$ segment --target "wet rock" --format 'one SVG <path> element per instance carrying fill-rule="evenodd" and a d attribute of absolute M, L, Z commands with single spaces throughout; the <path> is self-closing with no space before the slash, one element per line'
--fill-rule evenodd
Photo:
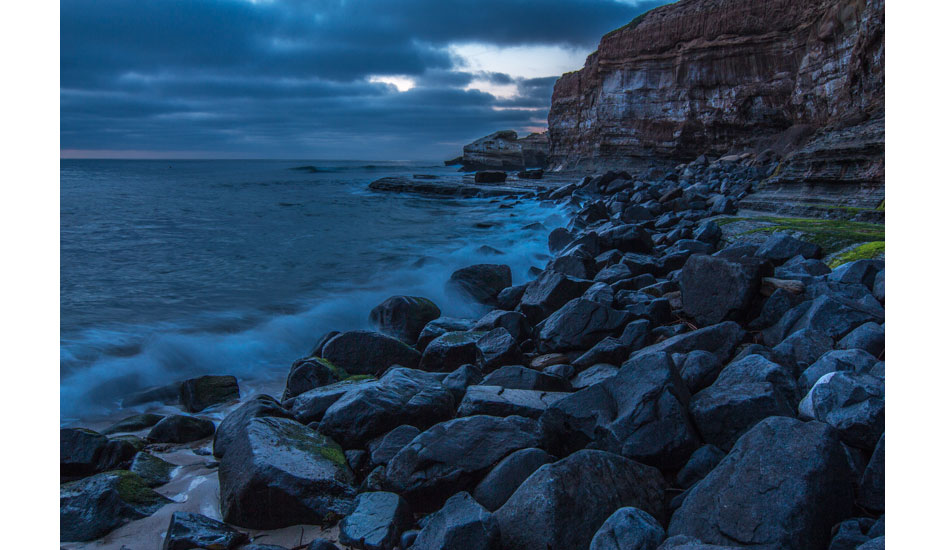
<path fill-rule="evenodd" d="M 476 363 L 478 351 L 477 342 L 487 333 L 472 331 L 463 332 L 447 332 L 431 341 L 426 347 L 419 364 L 420 369 L 432 372 L 450 372 L 464 364 Z"/>
<path fill-rule="evenodd" d="M 713 325 L 728 319 L 736 319 L 747 315 L 747 311 L 757 296 L 762 277 L 769 274 L 766 265 L 763 261 L 751 258 L 743 258 L 732 260 L 720 257 L 701 255 L 691 255 L 680 273 L 680 282 L 684 311 L 703 326 Z"/>
<path fill-rule="evenodd" d="M 823 355 L 834 348 L 834 340 L 829 336 L 811 329 L 806 328 L 792 333 L 773 349 L 773 354 L 776 360 L 792 368 L 795 374 L 801 373 Z"/>
<path fill-rule="evenodd" d="M 721 450 L 713 445 L 706 444 L 702 446 L 694 452 L 687 463 L 678 473 L 676 477 L 676 482 L 679 487 L 686 488 L 690 487 L 702 479 L 712 471 L 724 457 L 725 453 Z"/>
<path fill-rule="evenodd" d="M 382 333 L 396 338 L 409 345 L 415 344 L 420 334 L 427 324 L 441 316 L 441 310 L 430 300 L 422 297 L 406 296 L 392 296 L 374 308 L 370 314 L 370 322 Z"/>
<path fill-rule="evenodd" d="M 493 465 L 513 451 L 539 446 L 541 442 L 540 429 L 535 421 L 515 416 L 504 418 L 480 415 L 454 419 L 433 426 L 418 436 L 392 459 L 386 469 L 386 478 L 388 486 L 405 497 L 418 510 L 435 510 L 447 496 L 459 491 L 470 490 Z"/>
<path fill-rule="evenodd" d="M 222 420 L 215 432 L 213 444 L 213 456 L 220 458 L 225 447 L 244 429 L 251 418 L 272 416 L 286 418 L 293 418 L 292 414 L 281 406 L 276 400 L 267 395 L 257 395 L 238 407 Z"/>
<path fill-rule="evenodd" d="M 446 285 L 447 289 L 461 294 L 479 303 L 490 305 L 495 304 L 498 296 L 501 291 L 512 285 L 511 269 L 506 265 L 490 264 L 478 264 L 460 269 L 453 273 Z"/>
<path fill-rule="evenodd" d="M 236 548 L 248 541 L 247 535 L 234 529 L 223 523 L 199 514 L 183 512 L 174 512 L 171 517 L 170 523 L 166 532 L 163 550 L 187 550 L 198 549 L 231 550 Z"/>
<path fill-rule="evenodd" d="M 461 492 L 448 499 L 442 508 L 431 516 L 414 541 L 412 550 L 453 550 L 457 549 L 474 550 L 497 550 L 500 536 L 497 523 L 491 513 L 480 505 L 472 496 L 465 492 Z"/>
<path fill-rule="evenodd" d="M 869 518 L 854 518 L 841 522 L 835 529 L 835 533 L 827 550 L 854 550 L 859 546 L 869 540 L 869 537 L 865 534 L 874 522 Z"/>
<path fill-rule="evenodd" d="M 452 394 L 456 403 L 460 403 L 465 393 L 467 387 L 481 382 L 483 378 L 483 374 L 479 368 L 472 364 L 466 364 L 459 367 L 454 371 L 448 374 L 442 381 L 443 386 L 447 388 Z"/>
<path fill-rule="evenodd" d="M 666 533 L 657 520 L 647 513 L 637 508 L 631 507 L 622 507 L 612 514 L 597 531 L 590 544 L 590 550 L 655 550 L 664 540 Z"/>
<path fill-rule="evenodd" d="M 869 309 L 865 306 L 853 300 L 833 295 L 821 295 L 788 311 L 777 324 L 762 332 L 765 345 L 775 346 L 787 336 L 799 330 L 807 328 L 831 337 L 837 340 L 864 323 L 883 321 L 883 315 Z"/>
<path fill-rule="evenodd" d="M 78 477 L 92 474 L 99 470 L 100 459 L 109 441 L 105 436 L 94 431 L 83 428 L 68 428 L 60 430 L 60 475 L 64 478 Z"/>
<path fill-rule="evenodd" d="M 883 512 L 885 508 L 885 437 L 883 433 L 876 445 L 866 468 L 861 478 L 857 494 L 857 503 L 869 510 Z"/>
<path fill-rule="evenodd" d="M 482 317 L 472 326 L 472 330 L 487 332 L 497 328 L 504 328 L 515 340 L 520 341 L 525 339 L 530 335 L 531 327 L 524 315 L 518 312 L 501 310 L 493 310 Z"/>
<path fill-rule="evenodd" d="M 407 503 L 397 494 L 385 492 L 368 492 L 358 495 L 353 512 L 341 521 L 339 540 L 345 546 L 363 550 L 390 550 L 397 548 L 400 534 L 414 523 L 413 516 Z"/>
<path fill-rule="evenodd" d="M 147 437 L 151 441 L 159 443 L 187 443 L 210 437 L 215 433 L 214 423 L 206 419 L 183 415 L 172 415 L 164 418 L 151 429 Z"/>
<path fill-rule="evenodd" d="M 421 433 L 420 429 L 414 426 L 406 425 L 402 425 L 379 437 L 369 442 L 367 446 L 370 454 L 370 462 L 374 466 L 387 464 L 397 453 L 417 436 Z"/>
<path fill-rule="evenodd" d="M 885 333 L 884 329 L 880 324 L 869 322 L 858 327 L 849 333 L 838 342 L 835 347 L 838 349 L 859 349 L 867 352 L 874 356 L 878 356 L 884 351 L 885 341 Z"/>
<path fill-rule="evenodd" d="M 501 310 L 510 311 L 515 309 L 523 296 L 527 284 L 520 284 L 511 286 L 501 291 L 496 300 L 496 306 Z"/>
<path fill-rule="evenodd" d="M 180 402 L 187 412 L 199 412 L 209 407 L 233 400 L 239 399 L 240 395 L 237 380 L 234 376 L 204 376 L 187 380 L 182 383 L 180 391 Z"/>
<path fill-rule="evenodd" d="M 534 390 L 560 392 L 572 390 L 569 383 L 562 378 L 517 365 L 511 365 L 496 370 L 484 378 L 480 384 L 484 385 L 499 386 L 509 389 Z"/>
<path fill-rule="evenodd" d="M 589 348 L 607 336 L 617 335 L 630 319 L 627 313 L 615 310 L 595 302 L 578 298 L 570 301 L 552 314 L 540 325 L 539 338 L 539 349 L 542 353 L 559 352 Z"/>
<path fill-rule="evenodd" d="M 503 171 L 483 170 L 475 173 L 474 179 L 476 183 L 504 183 L 507 178 L 507 173 Z"/>
<path fill-rule="evenodd" d="M 884 383 L 881 379 L 867 374 L 851 372 L 833 372 L 825 375 L 818 380 L 799 404 L 798 411 L 801 418 L 808 420 L 817 420 L 833 427 L 847 445 L 871 451 L 884 431 Z"/>
<path fill-rule="evenodd" d="M 641 226 L 637 224 L 626 224 L 612 227 L 598 234 L 601 249 L 604 250 L 616 249 L 622 252 L 628 252 L 649 254 L 653 252 L 653 242 L 648 232 Z"/>
<path fill-rule="evenodd" d="M 333 440 L 290 419 L 271 417 L 259 417 L 250 420 L 245 430 L 225 448 L 219 469 L 221 511 L 225 521 L 239 526 L 257 529 L 273 529 L 299 524 L 328 524 L 351 512 L 356 494 L 353 474 L 347 465 L 342 448 Z"/>
<path fill-rule="evenodd" d="M 735 322 L 728 321 L 669 338 L 661 342 L 644 348 L 632 355 L 631 358 L 644 354 L 659 352 L 672 353 L 687 353 L 697 350 L 712 352 L 722 362 L 729 360 L 737 346 L 745 336 L 745 331 Z"/>
<path fill-rule="evenodd" d="M 596 364 L 582 371 L 571 379 L 571 385 L 574 390 L 578 390 L 586 388 L 613 377 L 619 372 L 619 367 L 608 364 Z"/>
<path fill-rule="evenodd" d="M 556 461 L 556 458 L 538 448 L 530 448 L 516 451 L 505 458 L 494 467 L 476 487 L 472 494 L 475 499 L 488 510 L 493 512 L 502 506 L 524 481 L 540 467 Z"/>
<path fill-rule="evenodd" d="M 317 357 L 304 358 L 294 362 L 288 375 L 282 399 L 287 400 L 310 390 L 336 382 L 348 376 L 346 372 L 332 364 L 329 360 Z"/>
<path fill-rule="evenodd" d="M 548 248 L 551 253 L 557 253 L 566 247 L 574 238 L 570 231 L 562 227 L 552 230 L 548 237 Z"/>
<path fill-rule="evenodd" d="M 873 295 L 879 302 L 884 303 L 885 299 L 885 270 L 881 269 L 876 276 L 873 284 L 872 291 Z"/>
<path fill-rule="evenodd" d="M 547 408 L 570 394 L 564 393 L 515 389 L 508 389 L 500 386 L 482 385 L 475 385 L 468 387 L 458 409 L 458 416 L 486 415 L 504 417 L 515 415 L 530 418 L 538 418 Z"/>
<path fill-rule="evenodd" d="M 306 548 L 306 550 L 340 550 L 337 546 L 329 541 L 324 539 L 316 539 L 311 542 Z"/>
<path fill-rule="evenodd" d="M 320 422 L 327 409 L 348 392 L 364 387 L 377 385 L 378 381 L 370 378 L 350 379 L 314 389 L 293 398 L 285 403 L 290 409 L 291 413 L 299 422 L 307 424 L 313 422 Z"/>
<path fill-rule="evenodd" d="M 476 358 L 483 372 L 489 372 L 505 365 L 520 364 L 524 362 L 524 357 L 515 338 L 511 335 L 507 329 L 499 327 L 484 334 L 476 341 Z"/>
<path fill-rule="evenodd" d="M 821 255 L 821 248 L 817 245 L 795 238 L 783 233 L 773 233 L 760 247 L 756 252 L 756 257 L 770 260 L 777 264 L 781 264 L 794 257 L 799 255 L 807 259 L 819 258 Z"/>
<path fill-rule="evenodd" d="M 730 449 L 739 437 L 758 422 L 770 416 L 795 416 L 797 399 L 795 379 L 786 368 L 758 355 L 750 355 L 725 366 L 714 384 L 696 394 L 690 402 L 689 409 L 703 440 L 726 450 Z"/>
<path fill-rule="evenodd" d="M 160 402 L 166 404 L 176 404 L 180 402 L 180 396 L 181 382 L 174 382 L 166 385 L 153 387 L 140 391 L 134 393 L 124 398 L 121 403 L 122 407 L 131 407 L 153 402 Z"/>
<path fill-rule="evenodd" d="M 168 483 L 171 479 L 171 475 L 177 466 L 146 452 L 142 451 L 137 453 L 134 457 L 129 470 L 140 477 L 148 487 L 157 487 Z"/>
<path fill-rule="evenodd" d="M 354 448 L 401 425 L 412 425 L 421 429 L 453 416 L 455 403 L 451 392 L 443 386 L 439 379 L 423 371 L 393 367 L 378 382 L 361 386 L 346 393 L 326 409 L 320 424 L 320 432 L 329 436 L 347 448 Z"/>
<path fill-rule="evenodd" d="M 123 419 L 102 431 L 102 434 L 109 435 L 119 433 L 127 433 L 140 431 L 152 427 L 161 420 L 165 416 L 156 414 L 145 413 L 131 416 Z"/>
<path fill-rule="evenodd" d="M 829 280 L 846 284 L 859 284 L 872 289 L 877 275 L 884 267 L 884 261 L 880 260 L 864 259 L 846 263 L 841 265 L 834 269 L 828 277 Z"/>
<path fill-rule="evenodd" d="M 660 472 L 653 468 L 614 454 L 595 450 L 582 450 L 552 464 L 544 465 L 528 477 L 496 513 L 504 547 L 525 550 L 570 550 L 588 547 L 594 535 L 613 512 L 623 506 L 634 506 L 663 521 L 665 517 L 664 496 L 665 482 Z"/>
<path fill-rule="evenodd" d="M 532 324 L 536 324 L 549 316 L 571 300 L 582 295 L 593 283 L 589 281 L 569 277 L 554 271 L 545 271 L 537 278 L 528 284 L 517 309 L 523 313 Z"/>
<path fill-rule="evenodd" d="M 424 350 L 426 346 L 438 337 L 448 332 L 463 332 L 472 329 L 473 325 L 472 320 L 445 317 L 441 317 L 426 324 L 426 325 L 420 334 L 415 347 L 420 350 Z"/>
<path fill-rule="evenodd" d="M 81 542 L 90 541 L 101 537 L 130 521 L 150 516 L 171 500 L 153 491 L 136 475 L 127 471 L 113 471 L 94 475 L 80 480 L 62 484 L 60 488 L 60 541 Z"/>
<path fill-rule="evenodd" d="M 820 378 L 831 372 L 856 372 L 876 375 L 874 370 L 878 362 L 875 357 L 862 350 L 834 350 L 826 353 L 804 371 L 798 380 L 798 386 L 801 393 L 806 394 Z"/>
<path fill-rule="evenodd" d="M 681 506 L 673 515 L 668 530 L 669 536 L 684 535 L 695 537 L 708 544 L 753 546 L 761 548 L 795 548 L 805 550 L 827 549 L 832 527 L 851 513 L 852 494 L 847 458 L 839 440 L 828 426 L 815 422 L 805 423 L 795 419 L 773 417 L 762 421 L 740 438 L 733 449 L 712 472 L 692 488 Z"/>
<path fill-rule="evenodd" d="M 668 355 L 659 353 L 637 357 L 624 364 L 617 375 L 565 398 L 550 406 L 543 414 L 541 420 L 549 444 L 564 453 L 587 447 L 608 450 L 651 465 L 676 468 L 684 464 L 700 443 L 690 421 L 687 409 L 689 394 Z"/>
<path fill-rule="evenodd" d="M 323 357 L 336 366 L 343 369 L 350 374 L 369 374 L 377 376 L 393 365 L 397 365 L 409 368 L 416 368 L 421 357 L 420 353 L 397 339 L 370 331 L 357 330 L 344 332 L 329 340 L 323 348 Z"/>
<path fill-rule="evenodd" d="M 697 393 L 714 383 L 720 372 L 722 367 L 721 363 L 718 357 L 711 352 L 700 350 L 692 351 L 685 355 L 682 362 L 678 368 L 680 376 L 691 394 Z"/>
<path fill-rule="evenodd" d="M 571 363 L 577 370 L 582 370 L 597 364 L 603 363 L 617 365 L 621 364 L 629 356 L 630 348 L 623 342 L 621 338 L 607 337 L 596 344 L 590 349 Z"/>

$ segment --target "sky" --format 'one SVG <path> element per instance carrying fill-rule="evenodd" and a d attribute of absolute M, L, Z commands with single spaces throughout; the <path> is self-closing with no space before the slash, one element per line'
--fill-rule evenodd
<path fill-rule="evenodd" d="M 62 0 L 60 47 L 60 145 L 62 158 L 263 158 L 393 160 L 443 159 L 459 155 L 463 144 L 500 129 L 514 129 L 521 135 L 544 129 L 554 83 L 561 74 L 581 68 L 587 55 L 596 49 L 600 37 L 665 0 Z"/>

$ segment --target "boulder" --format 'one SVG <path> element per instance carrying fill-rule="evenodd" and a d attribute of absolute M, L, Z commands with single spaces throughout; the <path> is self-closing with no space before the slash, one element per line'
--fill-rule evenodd
<path fill-rule="evenodd" d="M 604 338 L 618 334 L 630 320 L 628 314 L 592 301 L 578 298 L 571 300 L 544 320 L 540 327 L 538 342 L 541 353 L 561 352 L 589 348 Z"/>
<path fill-rule="evenodd" d="M 421 354 L 397 339 L 373 331 L 358 330 L 344 332 L 330 339 L 324 346 L 322 352 L 325 359 L 350 374 L 368 374 L 377 376 L 393 365 L 397 365 L 409 368 L 417 368 Z"/>
<path fill-rule="evenodd" d="M 411 550 L 497 550 L 500 536 L 498 525 L 491 513 L 482 506 L 466 492 L 460 492 L 447 500 L 442 508 L 431 516 L 415 539 Z"/>
<path fill-rule="evenodd" d="M 603 231 L 598 234 L 599 242 L 601 250 L 606 250 L 615 249 L 623 252 L 627 252 L 648 254 L 652 253 L 654 248 L 652 239 L 650 235 L 641 225 L 635 224 L 626 224 L 611 227 Z"/>
<path fill-rule="evenodd" d="M 857 504 L 869 510 L 883 512 L 885 508 L 885 437 L 883 433 L 876 445 L 866 468 L 860 480 L 857 495 Z"/>
<path fill-rule="evenodd" d="M 94 475 L 80 480 L 62 484 L 60 488 L 60 541 L 81 542 L 94 540 L 131 521 L 147 517 L 172 501 L 150 489 L 142 479 L 129 471 L 112 471 Z"/>
<path fill-rule="evenodd" d="M 213 422 L 206 419 L 183 415 L 170 415 L 158 422 L 150 431 L 147 437 L 150 441 L 161 443 L 186 443 L 196 441 L 210 437 L 215 433 L 215 427 Z"/>
<path fill-rule="evenodd" d="M 459 417 L 478 415 L 486 415 L 504 417 L 515 415 L 530 418 L 539 418 L 546 408 L 571 394 L 564 393 L 518 389 L 508 389 L 500 386 L 482 385 L 469 386 L 459 406 L 457 413 Z"/>
<path fill-rule="evenodd" d="M 562 378 L 517 365 L 511 365 L 496 370 L 489 374 L 481 381 L 481 385 L 492 386 L 498 386 L 508 389 L 548 391 L 555 392 L 564 392 L 572 389 L 569 383 Z"/>
<path fill-rule="evenodd" d="M 167 483 L 171 480 L 172 472 L 178 467 L 173 464 L 156 457 L 148 452 L 141 451 L 136 454 L 133 459 L 129 470 L 140 477 L 148 487 L 157 487 Z"/>
<path fill-rule="evenodd" d="M 812 300 L 808 300 L 786 312 L 778 322 L 762 332 L 764 344 L 774 346 L 796 331 L 807 328 L 826 335 L 837 340 L 866 322 L 883 322 L 883 314 L 853 300 L 837 295 L 823 294 Z"/>
<path fill-rule="evenodd" d="M 570 550 L 588 548 L 596 532 L 616 509 L 626 506 L 633 506 L 645 511 L 662 522 L 666 519 L 664 500 L 665 481 L 658 470 L 612 453 L 595 450 L 582 450 L 554 463 L 542 466 L 527 478 L 495 514 L 500 527 L 503 547 L 524 550 Z"/>
<path fill-rule="evenodd" d="M 689 410 L 704 441 L 726 450 L 730 449 L 739 437 L 758 422 L 770 416 L 796 416 L 797 393 L 795 379 L 786 368 L 758 355 L 749 355 L 725 366 L 714 384 L 696 394 L 689 403 Z"/>
<path fill-rule="evenodd" d="M 586 352 L 571 363 L 576 369 L 581 370 L 586 369 L 594 365 L 603 363 L 615 365 L 621 364 L 629 355 L 630 351 L 630 347 L 623 342 L 622 338 L 606 337 L 591 348 Z"/>
<path fill-rule="evenodd" d="M 663 541 L 666 535 L 665 531 L 656 519 L 644 511 L 634 507 L 624 507 L 619 509 L 609 517 L 595 534 L 590 544 L 590 550 L 655 550 Z"/>
<path fill-rule="evenodd" d="M 885 270 L 881 269 L 876 276 L 872 287 L 872 291 L 873 295 L 879 302 L 884 303 L 885 301 Z"/>
<path fill-rule="evenodd" d="M 489 372 L 505 365 L 520 364 L 524 362 L 524 356 L 517 342 L 507 329 L 499 327 L 491 330 L 480 337 L 476 342 L 476 358 L 483 372 Z"/>
<path fill-rule="evenodd" d="M 422 429 L 442 420 L 453 417 L 455 404 L 452 393 L 443 386 L 439 379 L 426 372 L 403 368 L 392 368 L 378 382 L 361 386 L 347 392 L 327 408 L 320 423 L 320 432 L 334 439 L 347 448 L 358 448 L 368 441 L 401 425 L 410 425 Z"/>
<path fill-rule="evenodd" d="M 479 415 L 454 419 L 433 426 L 418 436 L 391 460 L 385 470 L 386 484 L 392 490 L 401 494 L 418 510 L 436 510 L 445 498 L 459 491 L 470 490 L 493 465 L 513 451 L 540 446 L 541 432 L 535 420 L 514 416 L 503 418 Z"/>
<path fill-rule="evenodd" d="M 673 515 L 668 530 L 669 536 L 684 535 L 695 537 L 708 544 L 749 546 L 766 549 L 794 548 L 804 550 L 823 550 L 827 548 L 832 527 L 851 513 L 852 493 L 848 462 L 839 440 L 828 426 L 815 422 L 806 423 L 792 418 L 771 417 L 762 421 L 741 437 L 732 450 L 712 472 L 690 490 L 682 505 Z"/>
<path fill-rule="evenodd" d="M 725 453 L 714 445 L 707 444 L 702 446 L 694 452 L 685 466 L 677 473 L 676 480 L 677 485 L 682 488 L 687 489 L 702 479 L 712 471 L 724 457 Z"/>
<path fill-rule="evenodd" d="M 632 358 L 638 355 L 658 352 L 673 353 L 687 353 L 697 350 L 712 352 L 722 363 L 729 360 L 737 346 L 745 336 L 745 331 L 735 322 L 728 321 L 671 337 L 656 344 L 644 348 L 630 356 Z"/>
<path fill-rule="evenodd" d="M 314 539 L 306 548 L 306 550 L 340 550 L 336 545 L 329 541 L 324 539 Z"/>
<path fill-rule="evenodd" d="M 369 442 L 367 448 L 370 454 L 370 463 L 374 466 L 387 464 L 395 455 L 418 435 L 422 432 L 416 426 L 402 425 L 379 437 Z"/>
<path fill-rule="evenodd" d="M 478 351 L 477 342 L 488 333 L 471 331 L 463 332 L 447 332 L 432 340 L 426 347 L 419 364 L 419 368 L 425 371 L 436 372 L 450 372 L 464 364 L 476 363 L 478 359 Z"/>
<path fill-rule="evenodd" d="M 497 309 L 486 314 L 481 318 L 472 326 L 472 330 L 487 332 L 497 328 L 504 328 L 515 340 L 520 341 L 530 336 L 531 327 L 526 318 L 522 313 Z"/>
<path fill-rule="evenodd" d="M 224 450 L 219 469 L 220 497 L 221 512 L 226 522 L 253 529 L 273 529 L 300 524 L 327 524 L 351 512 L 356 494 L 353 475 L 338 444 L 331 439 L 290 419 L 271 417 L 260 417 L 249 420 L 247 427 Z"/>
<path fill-rule="evenodd" d="M 540 467 L 556 461 L 555 457 L 538 448 L 530 448 L 516 451 L 505 458 L 495 466 L 475 488 L 472 494 L 475 499 L 488 510 L 493 512 L 502 506 L 524 481 Z"/>
<path fill-rule="evenodd" d="M 722 257 L 695 254 L 690 256 L 680 274 L 680 284 L 684 311 L 702 326 L 712 325 L 730 319 L 740 319 L 748 317 L 748 310 L 758 295 L 762 277 L 769 274 L 765 261 L 752 258 L 729 259 Z"/>
<path fill-rule="evenodd" d="M 536 324 L 549 316 L 563 306 L 569 301 L 582 295 L 593 283 L 589 281 L 569 277 L 554 271 L 545 271 L 537 278 L 528 284 L 518 306 L 518 310 L 523 313 L 532 324 Z"/>
<path fill-rule="evenodd" d="M 340 522 L 339 531 L 339 542 L 345 546 L 363 550 L 392 550 L 398 547 L 399 539 L 402 532 L 413 525 L 414 521 L 411 510 L 403 498 L 396 494 L 385 492 L 364 492 L 357 497 L 353 511 Z"/>
<path fill-rule="evenodd" d="M 668 468 L 679 468 L 701 444 L 692 426 L 687 409 L 689 394 L 667 354 L 658 353 L 640 356 L 625 363 L 617 375 L 571 395 L 550 406 L 540 418 L 549 444 L 561 452 L 569 452 L 587 447 L 607 450 L 652 465 Z"/>
<path fill-rule="evenodd" d="M 293 417 L 302 423 L 319 422 L 323 417 L 327 409 L 348 392 L 363 388 L 377 385 L 378 381 L 372 378 L 365 378 L 361 379 L 350 379 L 314 389 L 295 397 L 285 403 L 289 408 Z"/>
<path fill-rule="evenodd" d="M 189 412 L 199 412 L 209 407 L 230 401 L 239 399 L 240 395 L 237 379 L 233 376 L 203 376 L 183 381 L 180 390 L 180 404 Z"/>
<path fill-rule="evenodd" d="M 872 290 L 877 275 L 884 267 L 884 260 L 864 259 L 845 263 L 835 268 L 828 277 L 828 280 L 846 284 L 860 284 Z"/>
<path fill-rule="evenodd" d="M 60 430 L 60 477 L 69 478 L 91 475 L 100 469 L 100 460 L 109 441 L 107 437 L 92 430 L 81 428 L 68 428 Z"/>
<path fill-rule="evenodd" d="M 876 357 L 880 355 L 884 350 L 885 346 L 885 329 L 878 323 L 869 322 L 859 326 L 842 338 L 835 346 L 838 349 L 859 349 L 867 352 Z"/>
<path fill-rule="evenodd" d="M 430 300 L 422 297 L 406 296 L 392 296 L 377 306 L 370 312 L 370 321 L 379 332 L 396 338 L 409 345 L 415 344 L 420 334 L 427 324 L 441 316 L 441 310 Z"/>
<path fill-rule="evenodd" d="M 236 530 L 221 522 L 199 514 L 176 511 L 172 515 L 164 540 L 163 550 L 186 550 L 199 549 L 232 550 L 237 548 L 248 541 L 248 535 Z"/>
<path fill-rule="evenodd" d="M 213 455 L 218 458 L 223 455 L 223 451 L 235 437 L 239 436 L 240 432 L 245 429 L 250 419 L 258 417 L 271 417 L 293 418 L 292 414 L 281 406 L 276 400 L 267 395 L 257 395 L 234 410 L 223 419 L 215 432 L 213 443 Z"/>
<path fill-rule="evenodd" d="M 462 332 L 470 330 L 473 328 L 472 320 L 446 317 L 441 317 L 426 324 L 419 336 L 416 345 L 416 349 L 424 350 L 429 343 L 438 337 L 448 332 Z"/>
<path fill-rule="evenodd" d="M 446 285 L 447 290 L 459 293 L 479 303 L 490 305 L 496 303 L 498 294 L 506 288 L 511 286 L 512 282 L 511 270 L 507 265 L 489 264 L 477 264 L 454 271 Z"/>
<path fill-rule="evenodd" d="M 833 427 L 846 444 L 869 451 L 873 450 L 884 430 L 884 381 L 868 374 L 838 371 L 826 374 L 817 381 L 798 406 L 799 417 L 808 420 L 817 420 Z"/>
<path fill-rule="evenodd" d="M 619 371 L 619 367 L 609 364 L 600 363 L 592 366 L 575 375 L 571 380 L 571 385 L 574 390 L 578 390 L 587 388 L 617 375 Z"/>
<path fill-rule="evenodd" d="M 551 253 L 555 254 L 567 247 L 574 238 L 574 237 L 568 229 L 562 227 L 558 227 L 551 231 L 548 236 L 548 248 Z"/>
<path fill-rule="evenodd" d="M 467 387 L 481 382 L 483 378 L 481 370 L 476 366 L 472 364 L 466 364 L 459 367 L 454 371 L 445 376 L 441 383 L 452 393 L 456 403 L 460 403 L 465 393 Z"/>
<path fill-rule="evenodd" d="M 504 183 L 507 178 L 507 173 L 503 171 L 487 170 L 483 170 L 475 173 L 474 179 L 475 183 Z"/>
<path fill-rule="evenodd" d="M 295 361 L 288 374 L 282 399 L 287 400 L 315 388 L 328 385 L 348 377 L 347 373 L 326 359 L 317 357 L 310 357 Z"/>
<path fill-rule="evenodd" d="M 798 386 L 801 394 L 807 394 L 817 381 L 828 373 L 839 371 L 865 373 L 875 375 L 875 368 L 878 363 L 877 358 L 862 350 L 834 350 L 826 353 L 806 369 L 798 379 Z"/>
<path fill-rule="evenodd" d="M 165 416 L 156 414 L 144 413 L 125 418 L 114 424 L 102 431 L 102 434 L 109 435 L 119 433 L 126 433 L 137 432 L 152 427 L 161 420 Z"/>
<path fill-rule="evenodd" d="M 773 348 L 773 355 L 776 360 L 791 368 L 796 375 L 800 374 L 824 354 L 834 349 L 835 343 L 831 337 L 811 329 L 806 328 L 795 332 L 786 337 L 782 342 Z"/>
<path fill-rule="evenodd" d="M 795 238 L 789 235 L 782 233 L 773 233 L 759 248 L 755 253 L 756 257 L 772 261 L 775 264 L 781 264 L 796 256 L 801 256 L 806 259 L 813 259 L 821 257 L 821 247 L 815 244 Z"/>

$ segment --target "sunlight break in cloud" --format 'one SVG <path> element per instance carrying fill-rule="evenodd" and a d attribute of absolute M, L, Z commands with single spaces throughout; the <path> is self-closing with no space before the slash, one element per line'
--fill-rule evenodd
<path fill-rule="evenodd" d="M 413 88 L 417 85 L 413 79 L 404 76 L 390 75 L 376 75 L 368 77 L 368 81 L 374 83 L 385 83 L 393 86 L 400 92 L 405 92 Z"/>

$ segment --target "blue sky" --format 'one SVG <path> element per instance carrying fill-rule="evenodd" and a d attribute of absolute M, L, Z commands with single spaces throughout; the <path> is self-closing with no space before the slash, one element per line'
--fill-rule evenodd
<path fill-rule="evenodd" d="M 665 1 L 611 0 L 219 0 L 199 1 L 63 0 L 61 7 L 61 154 L 65 157 L 416 159 L 455 157 L 464 143 L 499 129 L 516 129 L 520 134 L 544 128 L 554 80 L 563 72 L 579 69 L 602 35 Z"/>

